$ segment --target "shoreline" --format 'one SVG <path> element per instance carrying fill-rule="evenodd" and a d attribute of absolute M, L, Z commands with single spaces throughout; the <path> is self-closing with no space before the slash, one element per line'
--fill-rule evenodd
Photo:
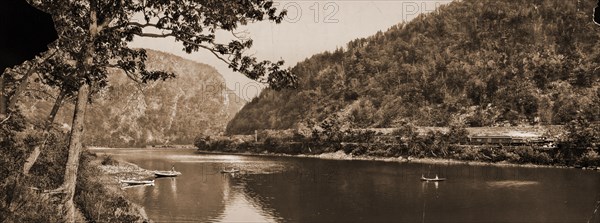
<path fill-rule="evenodd" d="M 119 184 L 120 180 L 142 180 L 147 179 L 154 178 L 154 172 L 140 167 L 138 165 L 122 160 L 118 159 L 114 159 L 115 163 L 111 164 L 104 164 L 99 163 L 98 167 L 102 172 L 106 176 L 111 177 L 114 181 L 115 184 Z"/>
<path fill-rule="evenodd" d="M 497 162 L 497 163 L 478 161 L 468 161 L 443 158 L 411 158 L 410 161 L 405 157 L 388 157 L 366 156 L 356 156 L 344 153 L 341 149 L 335 152 L 316 154 L 301 154 L 293 155 L 289 154 L 267 153 L 237 152 L 222 152 L 201 150 L 197 149 L 195 153 L 204 154 L 242 155 L 273 157 L 285 157 L 308 158 L 328 160 L 351 161 L 367 161 L 386 162 L 409 163 L 444 165 L 458 165 L 481 166 L 513 167 L 536 168 L 546 168 L 569 169 L 595 170 L 600 171 L 600 168 L 592 169 L 578 168 L 566 166 L 530 164 L 520 164 L 505 162 Z"/>
<path fill-rule="evenodd" d="M 82 178 L 86 183 L 81 192 L 87 194 L 86 198 L 88 203 L 94 203 L 90 210 L 90 217 L 94 219 L 105 216 L 107 212 L 113 212 L 115 207 L 118 212 L 112 213 L 114 218 L 106 221 L 113 221 L 117 222 L 136 220 L 133 222 L 153 222 L 148 216 L 143 206 L 132 201 L 125 197 L 125 191 L 120 180 L 127 178 L 138 178 L 154 176 L 153 172 L 144 169 L 132 163 L 122 160 L 113 158 L 109 155 L 103 155 L 93 152 L 89 152 L 88 161 L 83 172 L 86 172 L 86 178 Z"/>
<path fill-rule="evenodd" d="M 201 150 L 192 146 L 173 148 L 166 147 L 120 148 L 102 147 L 88 146 L 88 150 L 99 150 L 97 151 L 116 149 L 129 149 L 152 150 L 166 150 L 185 149 L 194 150 L 195 153 L 202 154 L 244 155 L 255 156 L 287 157 L 308 158 L 329 160 L 352 161 L 369 161 L 386 162 L 409 163 L 431 164 L 442 165 L 459 165 L 482 166 L 514 167 L 537 168 L 579 169 L 586 170 L 595 170 L 600 171 L 600 167 L 596 167 L 595 169 L 585 168 L 578 168 L 573 166 L 555 165 L 544 165 L 527 163 L 523 164 L 506 162 L 507 161 L 495 162 L 473 161 L 469 161 L 446 158 L 416 158 L 410 157 L 410 162 L 407 157 L 400 156 L 398 157 L 385 157 L 358 155 L 347 154 L 340 150 L 333 152 L 317 154 L 298 154 L 294 155 L 290 154 L 276 153 L 269 152 L 265 153 L 256 153 L 248 151 L 240 152 L 233 152 L 215 151 Z M 152 173 L 151 171 L 143 169 L 132 163 L 121 160 L 119 161 L 139 168 L 143 178 L 145 171 Z"/>
<path fill-rule="evenodd" d="M 155 146 L 135 147 L 115 147 L 95 146 L 86 146 L 84 147 L 90 150 L 104 150 L 125 149 L 134 149 L 155 150 L 164 150 L 185 149 L 197 149 L 194 145 L 190 144 L 186 145 L 182 145 L 162 146 Z"/>

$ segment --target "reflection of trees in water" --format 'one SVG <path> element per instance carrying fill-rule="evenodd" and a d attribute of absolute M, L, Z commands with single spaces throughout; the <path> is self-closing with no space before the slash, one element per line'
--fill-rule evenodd
<path fill-rule="evenodd" d="M 473 222 L 483 219 L 500 222 L 514 220 L 528 222 L 549 219 L 560 221 L 585 221 L 595 201 L 592 192 L 596 192 L 600 181 L 592 172 L 563 169 L 495 167 L 458 165 L 436 166 L 421 164 L 406 164 L 356 161 L 334 161 L 310 159 L 286 159 L 285 163 L 273 158 L 279 164 L 293 167 L 272 172 L 274 164 L 265 159 L 261 170 L 261 162 L 235 163 L 236 167 L 242 170 L 242 175 L 224 175 L 216 172 L 233 164 L 215 163 L 180 163 L 176 168 L 185 174 L 176 180 L 176 187 L 171 180 L 157 182 L 157 187 L 147 187 L 133 193 L 141 202 L 152 219 L 158 222 L 168 222 L 177 221 L 214 222 L 239 219 L 243 217 L 257 221 L 322 222 L 326 221 L 349 222 L 363 221 L 367 222 L 380 221 L 413 222 L 424 220 L 430 222 L 440 221 Z M 430 169 L 430 174 L 447 177 L 448 181 L 437 183 L 422 183 L 419 178 Z M 146 169 L 161 169 L 161 161 L 150 165 L 139 164 Z M 525 183 L 530 181 L 539 182 L 535 184 Z M 512 181 L 518 182 L 518 188 Z"/>
<path fill-rule="evenodd" d="M 326 161 L 318 160 L 303 160 L 304 164 L 300 171 L 289 171 L 266 175 L 245 175 L 239 180 L 245 185 L 243 189 L 245 194 L 260 203 L 265 210 L 271 210 L 278 217 L 287 221 L 296 222 L 333 221 L 407 221 L 412 222 L 421 220 L 424 195 L 425 190 L 429 193 L 428 198 L 436 201 L 430 201 L 432 209 L 443 209 L 442 196 L 448 189 L 442 182 L 437 185 L 433 182 L 426 185 L 419 181 L 421 165 L 403 165 L 367 162 Z"/>
<path fill-rule="evenodd" d="M 132 190 L 128 190 L 128 193 L 136 197 L 134 200 L 145 207 L 146 212 L 153 221 L 160 222 L 187 221 L 204 222 L 208 222 L 219 217 L 220 213 L 222 213 L 226 206 L 226 200 L 223 192 L 228 186 L 220 174 L 213 173 L 215 168 L 209 165 L 202 165 L 181 163 L 177 165 L 177 170 L 185 174 L 176 178 L 163 178 L 155 179 L 155 187 L 136 188 Z M 164 169 L 171 166 L 171 163 L 157 162 L 137 162 L 142 166 L 148 169 Z"/>
<path fill-rule="evenodd" d="M 370 206 L 375 206 L 372 198 L 389 192 L 388 179 L 382 179 L 375 175 L 356 175 L 352 171 L 330 166 L 337 163 L 318 161 L 305 166 L 312 168 L 299 171 L 290 171 L 266 175 L 252 175 L 244 176 L 243 180 L 245 184 L 244 191 L 251 198 L 262 205 L 263 209 L 270 210 L 282 219 L 293 222 L 316 221 L 344 221 L 373 220 L 364 218 L 361 213 Z"/>
<path fill-rule="evenodd" d="M 273 222 L 280 221 L 283 219 L 275 217 L 273 210 L 265 209 L 261 203 L 244 193 L 243 188 L 246 186 L 238 180 L 237 181 L 238 174 L 223 174 L 225 185 L 223 192 L 225 201 L 227 205 L 216 221 L 221 222 Z"/>

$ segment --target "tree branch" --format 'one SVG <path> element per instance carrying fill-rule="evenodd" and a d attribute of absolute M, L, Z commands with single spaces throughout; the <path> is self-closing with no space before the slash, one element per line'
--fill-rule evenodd
<path fill-rule="evenodd" d="M 223 58 L 221 54 L 217 53 L 216 49 L 200 44 L 184 39 L 177 39 L 188 44 L 194 45 L 207 50 L 210 52 L 220 60 L 224 62 L 229 65 L 232 65 L 230 61 L 224 58 Z"/>
<path fill-rule="evenodd" d="M 149 23 L 141 24 L 143 23 L 133 22 L 128 22 L 121 26 L 113 27 L 116 28 L 120 28 L 124 26 L 136 26 L 141 28 L 152 27 L 158 28 L 157 25 L 158 24 Z"/>
<path fill-rule="evenodd" d="M 31 66 L 29 68 L 22 78 L 19 81 L 18 87 L 17 87 L 15 91 L 12 95 L 9 100 L 8 107 L 11 110 L 15 108 L 19 95 L 24 91 L 28 84 L 28 80 L 31 75 L 35 72 L 39 63 L 32 62 Z M 57 52 L 57 50 L 53 50 L 48 56 L 43 59 L 40 63 L 44 63 L 47 60 L 53 57 Z"/>
<path fill-rule="evenodd" d="M 172 33 L 161 34 L 149 33 L 141 33 L 137 34 L 134 34 L 141 37 L 159 38 L 163 38 L 171 36 L 175 37 L 176 36 Z"/>
<path fill-rule="evenodd" d="M 48 97 L 52 99 L 56 99 L 56 97 L 52 94 L 45 91 L 36 89 L 28 88 L 29 89 L 25 89 L 25 91 L 34 92 L 40 93 L 47 96 Z"/>
<path fill-rule="evenodd" d="M 132 73 L 124 69 L 120 66 L 116 64 L 107 64 L 109 65 L 105 65 L 110 68 L 119 69 L 123 71 L 125 73 L 126 77 L 130 79 L 139 85 L 141 85 L 142 84 L 140 80 L 134 76 L 133 75 Z"/>
<path fill-rule="evenodd" d="M 12 114 L 9 114 L 5 119 L 0 122 L 0 124 L 2 124 L 10 119 L 10 118 Z"/>

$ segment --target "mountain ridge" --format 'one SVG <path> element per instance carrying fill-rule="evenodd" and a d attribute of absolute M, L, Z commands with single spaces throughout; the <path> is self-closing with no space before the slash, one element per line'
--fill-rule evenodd
<path fill-rule="evenodd" d="M 84 137 L 84 144 L 92 146 L 119 147 L 140 147 L 150 145 L 181 144 L 192 144 L 195 138 L 200 135 L 216 135 L 225 130 L 226 123 L 246 102 L 225 86 L 225 80 L 219 72 L 212 66 L 180 57 L 169 53 L 154 50 L 146 49 L 148 57 L 146 64 L 148 70 L 161 70 L 174 73 L 177 77 L 163 81 L 150 82 L 146 84 L 139 84 L 128 78 L 122 71 L 114 69 L 110 71 L 108 86 L 97 93 L 88 107 L 86 114 L 86 131 Z M 44 101 L 29 101 L 23 104 L 29 107 L 27 116 L 37 116 L 47 113 L 52 105 L 49 99 Z M 73 104 L 66 103 L 57 115 L 55 123 L 69 129 L 71 124 Z"/>
<path fill-rule="evenodd" d="M 465 0 L 442 5 L 434 12 L 420 15 L 409 22 L 401 23 L 367 38 L 362 38 L 349 42 L 346 48 L 318 54 L 296 65 L 292 70 L 299 78 L 299 89 L 278 92 L 267 89 L 244 107 L 228 125 L 227 134 L 248 134 L 258 129 L 285 129 L 312 126 L 334 116 L 352 128 L 383 127 L 397 127 L 407 122 L 422 126 L 447 126 L 453 123 L 462 123 L 468 126 L 529 125 L 563 124 L 581 115 L 592 121 L 598 121 L 600 107 L 599 70 L 600 54 L 590 49 L 599 49 L 600 28 L 592 22 L 592 13 L 586 13 L 595 6 L 592 2 L 570 1 L 561 2 L 528 0 L 506 2 Z"/>

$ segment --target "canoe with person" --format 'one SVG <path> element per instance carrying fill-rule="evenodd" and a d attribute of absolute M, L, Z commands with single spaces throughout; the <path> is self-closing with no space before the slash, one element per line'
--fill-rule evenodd
<path fill-rule="evenodd" d="M 175 169 L 174 165 L 173 165 L 170 171 L 154 171 L 154 173 L 157 178 L 164 177 L 175 177 L 181 175 L 181 172 L 175 171 Z"/>
<path fill-rule="evenodd" d="M 232 168 L 230 169 L 225 169 L 221 170 L 221 173 L 237 173 L 241 170 L 233 168 Z"/>
<path fill-rule="evenodd" d="M 436 174 L 435 178 L 430 178 L 424 177 L 424 176 L 422 173 L 421 180 L 422 181 L 444 181 L 447 179 L 445 178 L 439 178 L 437 174 Z"/>

